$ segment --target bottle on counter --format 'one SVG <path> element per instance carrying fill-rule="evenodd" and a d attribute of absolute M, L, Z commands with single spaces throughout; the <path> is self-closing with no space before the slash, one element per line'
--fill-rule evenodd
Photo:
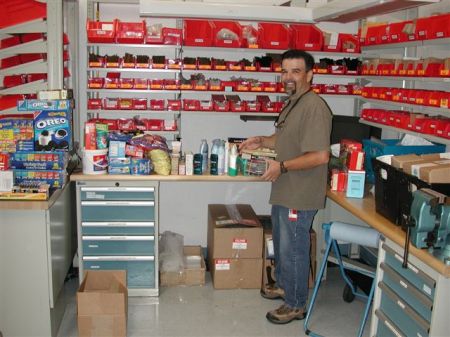
<path fill-rule="evenodd" d="M 237 174 L 237 161 L 238 153 L 236 144 L 233 144 L 231 147 L 229 156 L 229 160 L 228 175 L 231 176 L 236 176 Z"/>
<path fill-rule="evenodd" d="M 209 150 L 207 141 L 205 140 L 207 139 L 202 139 L 199 152 L 202 156 L 202 167 L 201 169 L 203 174 L 207 172 L 208 164 L 208 154 Z"/>

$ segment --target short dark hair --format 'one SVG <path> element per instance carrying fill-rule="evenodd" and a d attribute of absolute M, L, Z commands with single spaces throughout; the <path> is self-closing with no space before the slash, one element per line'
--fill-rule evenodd
<path fill-rule="evenodd" d="M 314 58 L 311 54 L 305 51 L 296 49 L 291 49 L 284 52 L 281 57 L 281 61 L 285 60 L 286 59 L 303 59 L 305 63 L 305 68 L 306 72 L 307 72 L 313 69 L 315 63 Z"/>

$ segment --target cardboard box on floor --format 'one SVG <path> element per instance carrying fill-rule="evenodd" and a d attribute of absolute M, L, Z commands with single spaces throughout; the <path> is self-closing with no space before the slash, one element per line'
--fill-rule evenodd
<path fill-rule="evenodd" d="M 206 268 L 203 255 L 201 246 L 184 246 L 183 251 L 184 249 L 185 267 L 182 272 L 160 272 L 160 282 L 161 286 L 171 286 L 184 285 L 188 286 L 197 285 L 205 285 L 205 272 Z M 191 267 L 191 262 L 196 265 Z"/>
<path fill-rule="evenodd" d="M 77 293 L 78 323 L 78 337 L 98 337 L 102 336 L 115 337 L 123 337 L 127 335 L 127 315 L 128 307 L 127 278 L 126 271 L 119 270 L 109 271 L 95 271 L 87 270 L 84 279 Z"/>
<path fill-rule="evenodd" d="M 209 265 L 214 287 L 216 289 L 259 289 L 261 283 L 263 259 L 261 258 L 241 258 L 237 259 L 229 258 L 217 258 L 209 260 Z"/>
<path fill-rule="evenodd" d="M 265 230 L 264 237 L 264 249 L 262 277 L 261 289 L 263 289 L 268 285 L 275 283 L 276 279 L 275 274 L 275 264 L 273 256 L 271 257 L 269 253 L 271 248 L 273 249 L 272 235 L 271 231 Z M 310 253 L 310 268 L 309 272 L 308 285 L 311 289 L 314 285 L 316 273 L 316 235 L 315 231 L 311 228 L 310 235 L 310 240 L 311 244 Z"/>
<path fill-rule="evenodd" d="M 262 226 L 257 216 L 251 206 L 247 204 L 235 204 L 231 205 L 217 204 L 210 204 L 208 207 L 208 235 L 207 239 L 208 249 L 208 259 L 223 258 L 262 258 L 263 234 Z"/>

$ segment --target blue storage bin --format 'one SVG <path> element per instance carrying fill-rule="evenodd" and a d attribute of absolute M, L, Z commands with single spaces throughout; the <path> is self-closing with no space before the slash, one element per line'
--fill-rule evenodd
<path fill-rule="evenodd" d="M 396 139 L 383 139 L 378 141 L 374 141 L 369 139 L 363 139 L 363 147 L 365 154 L 365 166 L 367 182 L 374 184 L 375 180 L 372 163 L 372 158 L 384 155 L 393 155 L 416 154 L 436 153 L 445 152 L 445 145 L 438 144 L 427 146 L 410 146 L 396 145 L 402 140 Z"/>

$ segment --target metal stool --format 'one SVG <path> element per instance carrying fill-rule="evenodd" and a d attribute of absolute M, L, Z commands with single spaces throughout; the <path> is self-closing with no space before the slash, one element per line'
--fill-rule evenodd
<path fill-rule="evenodd" d="M 346 274 L 345 270 L 352 270 L 375 279 L 375 273 L 363 270 L 359 268 L 348 266 L 344 266 L 337 242 L 338 240 L 348 243 L 352 243 L 377 249 L 380 235 L 375 229 L 339 222 L 331 222 L 322 225 L 327 245 L 320 268 L 319 272 L 316 278 L 313 294 L 309 304 L 307 314 L 304 323 L 304 330 L 307 335 L 320 337 L 320 335 L 316 334 L 309 329 L 308 325 L 314 306 L 323 275 L 327 265 L 329 255 L 332 247 L 339 266 L 340 272 L 349 289 L 351 289 L 352 294 L 359 297 L 368 299 L 365 309 L 359 328 L 358 337 L 362 336 L 364 328 L 369 312 L 374 293 L 375 285 L 376 282 L 373 282 L 370 290 L 369 295 L 359 292 L 353 283 Z"/>

